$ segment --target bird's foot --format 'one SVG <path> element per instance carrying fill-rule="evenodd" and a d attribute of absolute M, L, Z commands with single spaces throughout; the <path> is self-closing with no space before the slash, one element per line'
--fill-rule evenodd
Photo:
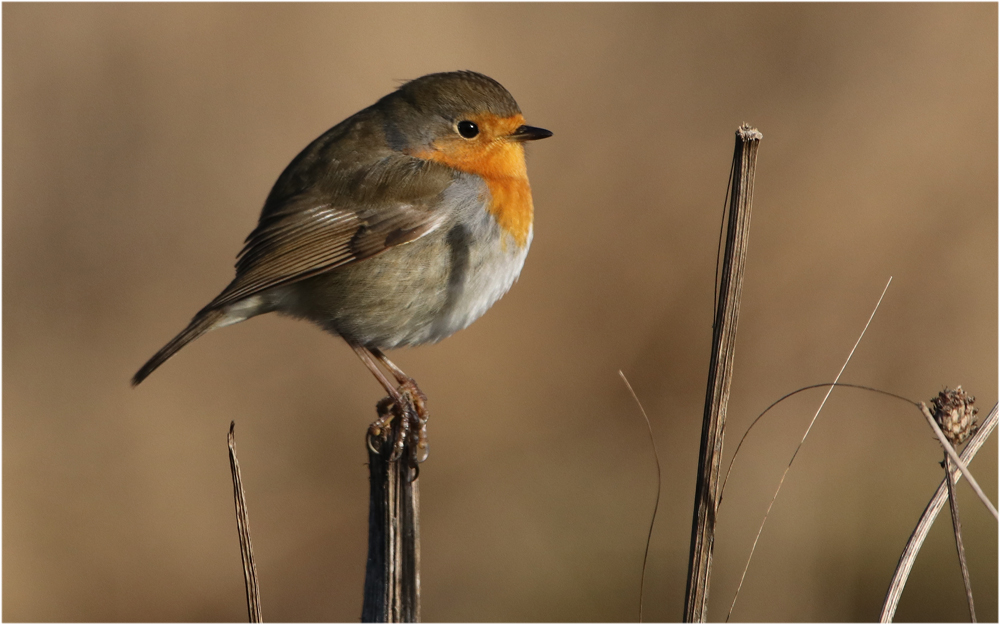
<path fill-rule="evenodd" d="M 368 437 L 368 445 L 370 450 L 377 454 L 393 433 L 393 450 L 389 460 L 396 461 L 402 457 L 408 446 L 410 454 L 409 465 L 414 468 L 427 459 L 429 450 L 427 432 L 428 413 L 426 407 L 427 398 L 412 379 L 408 378 L 400 384 L 395 395 L 383 398 L 377 405 L 378 419 L 369 426 Z M 394 430 L 391 424 L 398 417 L 397 426 Z"/>
<path fill-rule="evenodd" d="M 427 430 L 427 424 L 429 417 L 426 405 L 427 397 L 420 389 L 412 378 L 407 378 L 399 387 L 400 394 L 412 407 L 412 411 L 408 413 L 411 419 L 411 424 L 415 437 L 415 444 L 411 445 L 411 455 L 410 462 L 413 467 L 425 461 L 429 455 L 429 446 Z"/>

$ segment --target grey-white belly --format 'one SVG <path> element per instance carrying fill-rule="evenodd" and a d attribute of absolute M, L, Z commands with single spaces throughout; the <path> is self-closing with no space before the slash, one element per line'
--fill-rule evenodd
<path fill-rule="evenodd" d="M 388 250 L 377 256 L 295 283 L 279 287 L 268 294 L 276 311 L 313 321 L 328 331 L 372 348 L 386 349 L 438 341 L 466 327 L 481 316 L 510 289 L 521 271 L 531 240 L 530 234 L 524 246 L 518 246 L 510 235 L 502 232 L 490 213 L 481 209 L 439 228 L 415 241 Z"/>

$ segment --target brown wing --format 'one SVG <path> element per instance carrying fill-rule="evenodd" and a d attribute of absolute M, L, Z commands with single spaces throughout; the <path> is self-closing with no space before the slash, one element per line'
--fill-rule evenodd
<path fill-rule="evenodd" d="M 389 158 L 347 175 L 331 171 L 311 188 L 285 199 L 270 197 L 256 229 L 249 235 L 236 263 L 237 277 L 207 308 L 217 308 L 275 286 L 304 279 L 378 254 L 392 247 L 412 241 L 434 230 L 448 215 L 437 206 L 443 193 L 453 181 L 452 172 L 435 164 L 400 155 Z"/>

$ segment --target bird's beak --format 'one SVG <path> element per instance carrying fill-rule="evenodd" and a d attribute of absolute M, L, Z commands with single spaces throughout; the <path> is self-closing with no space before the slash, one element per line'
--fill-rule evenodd
<path fill-rule="evenodd" d="M 551 131 L 526 125 L 522 125 L 507 137 L 511 140 L 518 142 L 530 141 L 542 139 L 550 137 L 554 134 Z"/>

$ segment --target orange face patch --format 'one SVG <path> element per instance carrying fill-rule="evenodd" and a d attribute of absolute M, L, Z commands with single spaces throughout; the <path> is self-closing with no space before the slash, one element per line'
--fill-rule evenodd
<path fill-rule="evenodd" d="M 480 134 L 468 140 L 457 133 L 435 141 L 432 149 L 415 152 L 413 156 L 442 163 L 461 171 L 478 175 L 484 179 L 491 193 L 490 211 L 501 227 L 512 236 L 520 247 L 526 244 L 533 219 L 533 204 L 526 169 L 523 146 L 520 142 L 509 140 L 508 136 L 525 123 L 521 114 L 503 118 L 490 114 L 469 115 L 466 119 L 476 123 Z"/>

